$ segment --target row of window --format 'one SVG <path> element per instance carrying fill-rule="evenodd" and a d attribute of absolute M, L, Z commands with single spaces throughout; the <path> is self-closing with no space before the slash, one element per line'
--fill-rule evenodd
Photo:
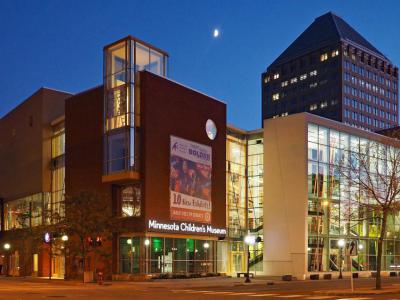
<path fill-rule="evenodd" d="M 282 92 L 280 93 L 276 93 L 272 94 L 272 100 L 275 101 L 288 95 L 288 92 Z M 309 84 L 309 88 L 314 88 L 318 86 L 319 85 L 323 85 L 327 83 L 327 82 L 326 78 L 325 80 L 321 80 L 318 84 L 318 82 L 313 82 Z M 307 87 L 303 86 L 303 89 Z"/>
<path fill-rule="evenodd" d="M 287 112 L 283 112 L 285 113 L 275 115 L 274 114 L 273 119 L 280 117 L 284 117 L 289 115 L 289 113 Z"/>
<path fill-rule="evenodd" d="M 322 109 L 326 108 L 327 106 L 328 108 L 328 101 L 323 101 L 318 104 L 318 103 L 311 104 L 309 107 L 309 110 L 312 111 L 313 111 L 319 108 Z M 338 100 L 337 99 L 333 99 L 330 104 L 331 104 L 331 106 L 337 105 L 338 104 Z"/>
<path fill-rule="evenodd" d="M 376 93 L 378 93 L 390 99 L 396 100 L 397 98 L 397 93 L 395 92 L 391 92 L 390 90 L 386 90 L 382 88 L 363 80 L 349 74 L 350 73 L 345 72 L 344 75 L 344 80 L 348 82 L 350 82 L 355 85 L 357 85 L 364 89 L 371 90 Z"/>
<path fill-rule="evenodd" d="M 397 115 L 395 114 L 391 114 L 375 107 L 373 107 L 367 104 L 365 104 L 354 99 L 352 99 L 345 97 L 344 100 L 345 105 L 346 105 L 359 110 L 385 118 L 392 121 L 397 121 Z"/>
<path fill-rule="evenodd" d="M 365 70 L 365 68 L 361 66 L 359 66 L 346 60 L 344 62 L 344 66 L 345 70 L 351 70 L 352 72 L 381 84 L 381 85 L 385 85 L 389 88 L 390 88 L 392 84 L 394 89 L 397 89 L 397 82 L 395 81 L 392 82 L 391 80 L 387 79 L 383 76 L 371 71 L 367 70 Z"/>
<path fill-rule="evenodd" d="M 321 53 L 320 60 L 322 62 L 328 60 L 328 53 L 323 53 L 322 55 Z M 331 52 L 331 56 L 332 58 L 338 56 L 339 54 L 339 50 L 335 49 L 337 50 L 334 50 Z"/>
<path fill-rule="evenodd" d="M 391 123 L 375 119 L 360 113 L 346 109 L 345 108 L 344 115 L 345 117 L 356 121 L 361 122 L 374 127 L 383 129 L 391 127 Z M 347 124 L 352 125 L 351 123 L 345 122 Z"/>
<path fill-rule="evenodd" d="M 281 83 L 281 87 L 285 87 L 291 84 L 297 83 L 299 80 L 302 81 L 308 78 L 309 77 L 307 76 L 312 77 L 317 75 L 317 70 L 313 70 L 308 73 L 305 73 L 301 75 L 298 77 L 294 77 L 288 80 L 282 81 Z M 279 79 L 280 76 L 279 73 L 275 73 L 272 77 L 274 78 L 272 79 Z M 265 77 L 264 81 L 266 84 L 269 80 L 269 76 L 268 76 L 266 77 Z"/>
<path fill-rule="evenodd" d="M 358 97 L 365 100 L 369 102 L 371 102 L 377 105 L 380 105 L 384 107 L 386 106 L 389 110 L 391 105 L 389 101 L 386 100 L 370 94 L 356 88 L 352 87 L 348 85 L 344 85 L 344 92 L 353 96 Z M 397 110 L 397 105 L 393 103 L 393 109 Z M 395 98 L 393 99 L 397 99 L 397 94 L 395 94 Z"/>

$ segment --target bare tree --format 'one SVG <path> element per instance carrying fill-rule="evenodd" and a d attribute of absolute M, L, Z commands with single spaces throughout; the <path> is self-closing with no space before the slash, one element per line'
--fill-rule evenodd
<path fill-rule="evenodd" d="M 351 230 L 351 221 L 357 223 L 363 219 L 370 218 L 377 220 L 380 227 L 377 231 L 377 244 L 376 281 L 376 289 L 382 289 L 381 278 L 383 244 L 387 231 L 388 216 L 398 214 L 400 207 L 400 150 L 398 141 L 393 140 L 382 143 L 364 140 L 361 140 L 359 148 L 344 152 L 340 168 L 340 174 L 342 179 L 349 190 L 349 198 L 346 216 L 348 226 L 347 230 Z"/>
<path fill-rule="evenodd" d="M 70 236 L 69 249 L 71 255 L 79 255 L 82 259 L 82 267 L 84 272 L 88 270 L 87 262 L 89 254 L 92 253 L 95 255 L 95 259 L 104 252 L 102 248 L 105 241 L 111 239 L 114 226 L 114 221 L 112 217 L 111 206 L 111 201 L 105 197 L 103 197 L 86 192 L 82 192 L 79 196 L 71 197 L 65 196 L 65 204 L 66 212 L 65 217 L 58 225 L 60 231 L 66 232 Z M 74 247 L 75 244 L 79 247 Z"/>

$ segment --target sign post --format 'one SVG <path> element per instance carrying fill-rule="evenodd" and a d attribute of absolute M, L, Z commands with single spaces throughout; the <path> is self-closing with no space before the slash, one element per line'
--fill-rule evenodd
<path fill-rule="evenodd" d="M 352 240 L 347 244 L 346 251 L 346 256 L 347 254 L 350 260 L 350 267 L 351 287 L 351 291 L 354 292 L 354 286 L 352 268 L 352 257 L 358 255 L 358 248 L 357 241 Z"/>

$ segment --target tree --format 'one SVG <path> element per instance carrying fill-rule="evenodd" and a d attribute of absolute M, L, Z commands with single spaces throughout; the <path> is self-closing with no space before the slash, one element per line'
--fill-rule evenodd
<path fill-rule="evenodd" d="M 65 196 L 65 204 L 66 212 L 65 217 L 58 225 L 58 231 L 67 233 L 71 241 L 78 240 L 77 247 L 75 247 L 73 242 L 69 242 L 69 249 L 71 254 L 80 255 L 82 259 L 82 263 L 83 273 L 87 268 L 87 260 L 90 253 L 94 252 L 95 255 L 102 254 L 101 247 L 105 240 L 111 239 L 114 226 L 114 221 L 112 217 L 111 206 L 111 201 L 107 198 L 87 192 L 82 192 L 80 195 L 71 197 Z"/>
<path fill-rule="evenodd" d="M 349 190 L 349 211 L 347 215 L 349 230 L 352 221 L 357 222 L 366 218 L 377 221 L 377 246 L 376 279 L 376 289 L 382 289 L 381 278 L 383 243 L 387 233 L 387 224 L 389 216 L 393 216 L 399 213 L 400 207 L 400 142 L 393 139 L 385 139 L 384 143 L 369 141 L 361 139 L 359 147 L 354 148 L 347 152 L 343 152 L 343 156 L 340 169 L 340 174 L 345 185 Z M 355 218 L 353 208 L 358 206 L 358 216 Z"/>

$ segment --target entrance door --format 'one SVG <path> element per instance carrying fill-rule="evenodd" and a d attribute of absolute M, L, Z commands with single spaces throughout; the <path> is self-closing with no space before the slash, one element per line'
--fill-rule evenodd
<path fill-rule="evenodd" d="M 240 272 L 244 272 L 244 258 L 243 253 L 239 252 L 232 252 L 231 257 L 231 272 L 234 274 Z"/>
<path fill-rule="evenodd" d="M 52 276 L 58 278 L 64 278 L 65 272 L 65 257 L 62 255 L 55 255 L 52 259 Z"/>

